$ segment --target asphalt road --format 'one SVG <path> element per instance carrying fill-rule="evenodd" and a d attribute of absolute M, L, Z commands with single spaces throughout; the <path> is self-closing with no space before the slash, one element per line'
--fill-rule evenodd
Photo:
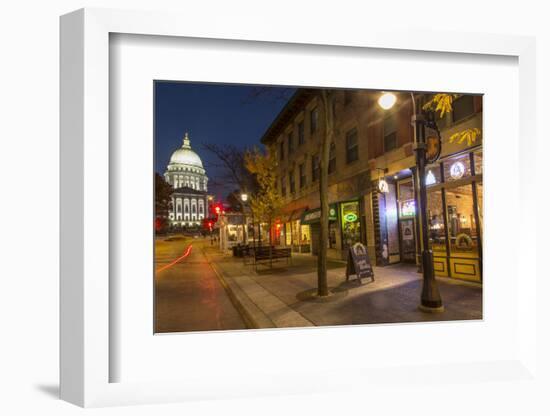
<path fill-rule="evenodd" d="M 157 239 L 155 250 L 156 265 L 155 288 L 155 333 L 245 329 L 245 324 L 241 316 L 232 303 L 214 271 L 205 257 L 201 249 L 204 244 L 210 244 L 208 239 L 193 239 L 180 237 L 167 240 Z"/>

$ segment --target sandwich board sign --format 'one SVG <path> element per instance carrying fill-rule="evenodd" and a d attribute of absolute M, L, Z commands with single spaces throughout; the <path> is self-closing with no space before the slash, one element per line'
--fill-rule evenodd
<path fill-rule="evenodd" d="M 348 254 L 346 272 L 346 281 L 350 280 L 350 276 L 355 275 L 357 280 L 361 283 L 361 279 L 369 277 L 374 281 L 374 275 L 366 247 L 361 243 L 357 242 L 348 249 Z"/>

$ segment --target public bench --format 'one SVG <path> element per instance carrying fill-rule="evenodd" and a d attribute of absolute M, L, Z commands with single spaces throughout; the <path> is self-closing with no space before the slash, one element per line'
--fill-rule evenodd
<path fill-rule="evenodd" d="M 256 269 L 257 269 L 258 264 L 263 264 L 286 260 L 288 264 L 291 259 L 291 248 L 278 248 L 266 246 L 252 247 L 248 246 L 243 252 L 245 260 L 245 264 L 247 258 L 251 260 Z"/>

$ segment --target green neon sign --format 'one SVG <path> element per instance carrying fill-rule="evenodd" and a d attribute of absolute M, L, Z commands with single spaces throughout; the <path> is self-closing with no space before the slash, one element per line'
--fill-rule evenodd
<path fill-rule="evenodd" d="M 358 216 L 354 213 L 348 213 L 344 215 L 344 220 L 347 222 L 353 222 L 357 221 Z"/>

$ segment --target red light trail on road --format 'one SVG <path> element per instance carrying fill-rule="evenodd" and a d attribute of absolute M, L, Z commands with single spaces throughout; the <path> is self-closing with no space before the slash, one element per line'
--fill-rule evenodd
<path fill-rule="evenodd" d="M 187 257 L 191 252 L 192 248 L 192 244 L 190 244 L 182 256 L 181 256 L 170 263 L 161 267 L 160 269 L 156 270 L 156 273 L 160 273 L 160 272 L 165 270 L 173 266 L 179 262 Z"/>

